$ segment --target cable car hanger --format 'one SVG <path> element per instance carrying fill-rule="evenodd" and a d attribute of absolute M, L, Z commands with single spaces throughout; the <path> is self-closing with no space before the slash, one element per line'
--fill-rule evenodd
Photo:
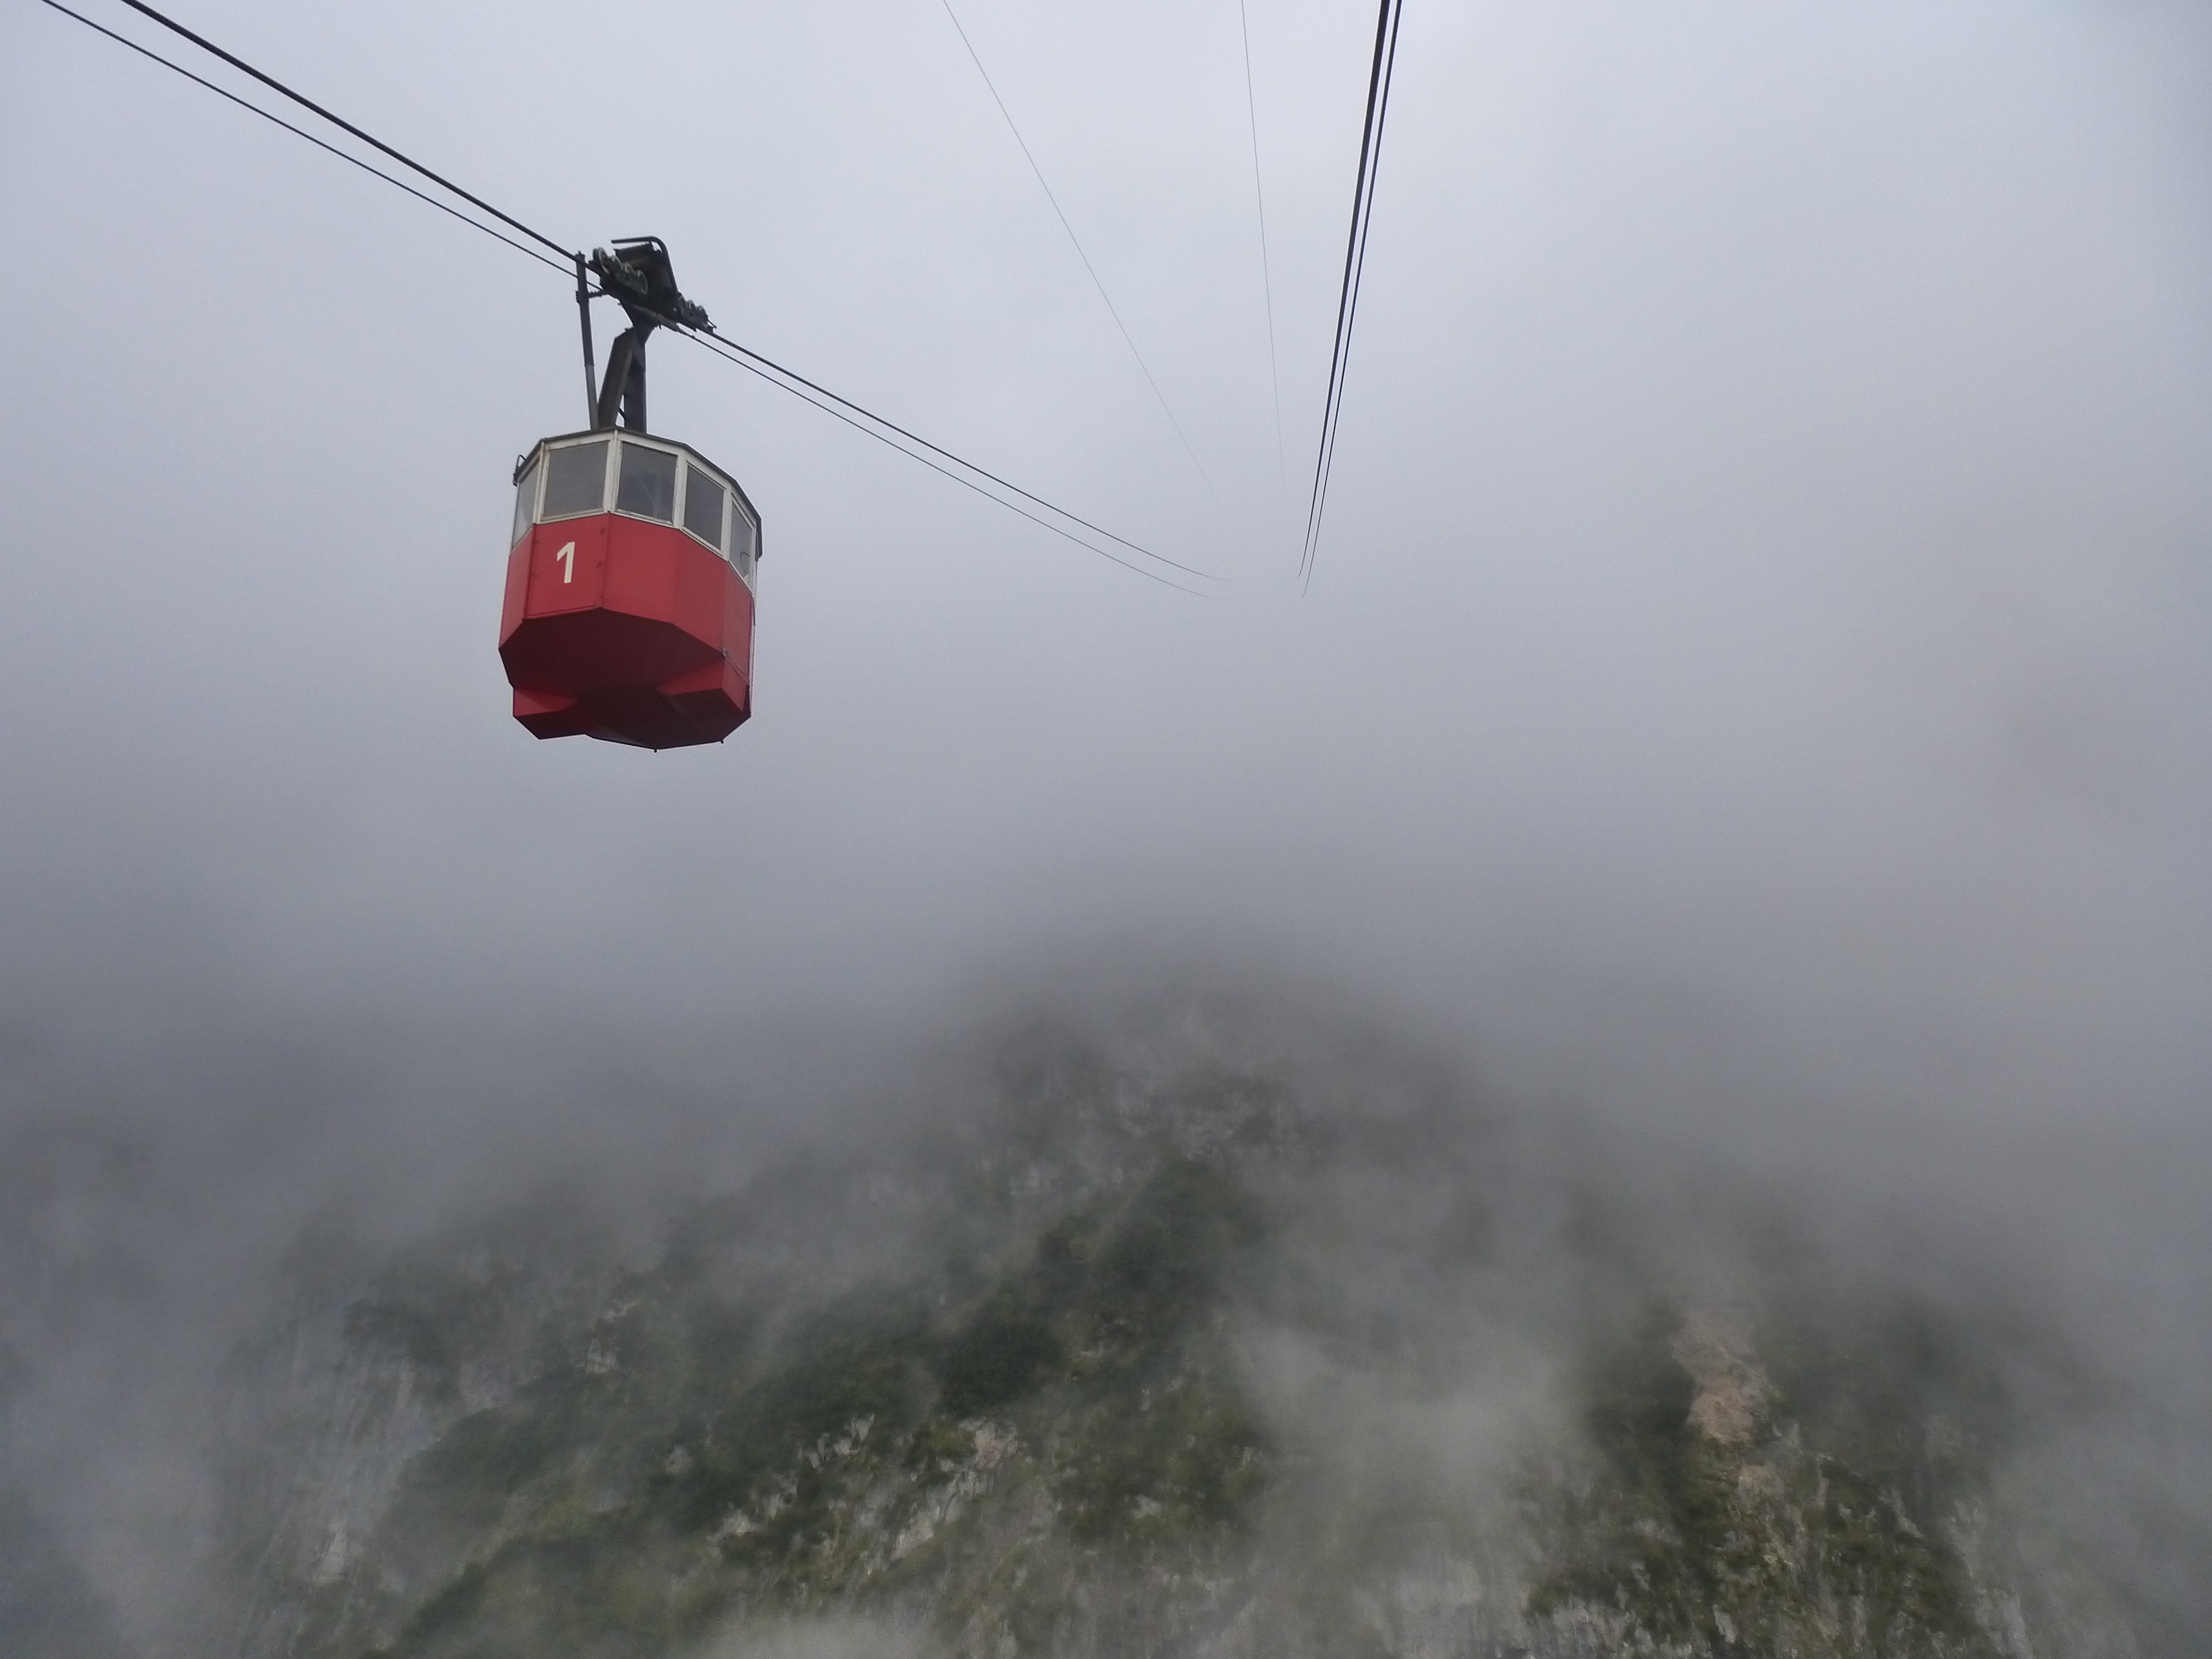
<path fill-rule="evenodd" d="M 597 249 L 588 259 L 576 254 L 577 289 L 591 426 L 600 428 L 613 428 L 619 412 L 621 425 L 641 433 L 647 430 L 645 346 L 648 335 L 665 320 L 704 333 L 713 333 L 713 325 L 705 310 L 685 298 L 677 287 L 666 246 L 657 237 L 617 239 L 612 249 Z M 595 369 L 589 307 L 592 293 L 586 276 L 586 269 L 599 277 L 602 293 L 621 303 L 632 325 L 615 340 L 604 382 L 594 392 Z"/>

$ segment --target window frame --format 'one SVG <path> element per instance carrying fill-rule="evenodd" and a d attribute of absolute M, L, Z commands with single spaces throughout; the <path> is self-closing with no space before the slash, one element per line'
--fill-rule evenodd
<path fill-rule="evenodd" d="M 536 493 L 537 514 L 532 522 L 538 524 L 562 522 L 611 511 L 607 504 L 612 489 L 611 476 L 616 463 L 617 446 L 612 441 L 613 434 L 594 432 L 568 441 L 544 442 L 540 447 L 544 464 L 540 469 L 540 482 Z M 551 467 L 551 457 L 557 453 L 580 448 L 596 441 L 603 446 L 603 462 L 598 506 L 573 512 L 568 512 L 549 518 L 544 512 L 544 497 Z"/>
<path fill-rule="evenodd" d="M 730 521 L 727 537 L 731 546 L 723 556 L 749 590 L 757 594 L 756 572 L 759 556 L 760 526 L 748 503 L 744 503 L 738 492 L 732 487 L 728 506 Z M 741 560 L 738 550 L 737 531 L 741 525 L 744 531 L 745 550 Z"/>
<path fill-rule="evenodd" d="M 516 480 L 516 498 L 514 517 L 511 521 L 510 551 L 527 538 L 540 521 L 539 512 L 546 472 L 546 451 L 542 447 L 526 459 L 522 476 Z M 522 486 L 526 478 L 528 482 L 528 511 L 524 511 Z"/>
<path fill-rule="evenodd" d="M 626 431 L 616 434 L 610 486 L 603 499 L 608 502 L 605 512 L 667 528 L 681 529 L 684 487 L 684 467 L 688 459 L 679 448 L 644 437 L 634 437 Z M 675 475 L 671 486 L 672 518 L 664 520 L 645 514 L 626 511 L 615 503 L 619 500 L 622 450 L 631 447 L 669 456 L 676 462 Z"/>
<path fill-rule="evenodd" d="M 681 458 L 683 464 L 678 489 L 677 526 L 707 545 L 720 556 L 728 561 L 730 510 L 735 492 L 730 482 L 721 477 L 715 470 L 696 457 L 686 453 Z M 690 479 L 696 471 L 717 486 L 723 498 L 719 516 L 720 525 L 720 543 L 708 543 L 690 526 L 689 517 Z"/>
<path fill-rule="evenodd" d="M 518 545 L 535 526 L 597 515 L 611 515 L 679 532 L 727 564 L 751 593 L 757 592 L 757 568 L 760 556 L 761 528 L 757 514 L 740 487 L 730 475 L 681 441 L 620 429 L 599 428 L 540 441 L 531 453 L 524 470 L 535 472 L 528 526 L 509 545 Z M 673 456 L 678 460 L 672 522 L 627 511 L 613 504 L 617 497 L 622 446 L 631 443 Z M 544 508 L 554 453 L 593 443 L 604 446 L 599 507 L 547 518 Z M 720 487 L 724 494 L 721 547 L 705 541 L 684 523 L 690 471 L 695 468 Z M 741 557 L 738 548 L 741 528 L 746 551 Z"/>

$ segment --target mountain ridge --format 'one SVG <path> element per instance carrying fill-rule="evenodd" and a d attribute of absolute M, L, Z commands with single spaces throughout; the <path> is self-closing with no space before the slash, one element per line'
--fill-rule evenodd
<path fill-rule="evenodd" d="M 380 1267 L 357 1294 L 296 1309 L 287 1363 L 319 1455 L 241 1481 L 250 1659 L 423 1659 L 556 1651 L 598 1659 L 758 1650 L 799 1638 L 914 1654 L 1286 1656 L 1913 1655 L 1964 1659 L 2139 1652 L 2112 1594 L 2086 1574 L 2060 1605 L 2039 1591 L 1999 1478 L 2020 1431 L 2020 1376 L 2066 1363 L 1988 1318 L 1972 1325 L 1904 1285 L 1852 1282 L 1768 1205 L 1734 1197 L 1728 1224 L 1663 1238 L 1668 1200 L 1559 1161 L 1540 1123 L 1478 1102 L 1443 1068 L 1380 1052 L 1371 1033 L 1257 1035 L 1181 1007 L 1100 1030 L 1047 1019 L 1000 1036 L 959 1110 L 918 1105 L 864 1151 L 812 1148 L 680 1216 L 652 1260 L 624 1266 L 555 1199 Z"/>

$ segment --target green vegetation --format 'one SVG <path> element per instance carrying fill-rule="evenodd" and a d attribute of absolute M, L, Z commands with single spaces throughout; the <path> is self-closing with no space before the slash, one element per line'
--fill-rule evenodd
<path fill-rule="evenodd" d="M 567 1350 L 507 1405 L 463 1416 L 414 1462 L 386 1526 L 385 1570 L 431 1587 L 367 1607 L 325 1598 L 301 1651 L 398 1659 L 495 1659 L 508 1654 L 659 1655 L 736 1611 L 760 1613 L 880 1598 L 920 1583 L 970 1611 L 992 1601 L 1032 1633 L 1048 1630 L 1083 1559 L 1202 1554 L 1239 1535 L 1266 1485 L 1268 1446 L 1240 1382 L 1220 1321 L 1223 1279 L 1261 1234 L 1255 1208 L 1229 1175 L 1164 1146 L 1146 1152 L 1141 1179 L 1081 1197 L 1031 1233 L 979 1229 L 975 1211 L 933 1266 L 793 1310 L 729 1304 L 701 1265 L 713 1244 L 696 1235 L 662 1267 L 619 1284 L 595 1322 L 541 1339 Z M 441 1286 L 420 1285 L 357 1310 L 349 1334 L 451 1376 L 469 1330 L 443 1322 L 454 1301 Z M 1012 1583 L 969 1547 L 985 1514 L 1026 1564 Z"/>
<path fill-rule="evenodd" d="M 1584 1419 L 1603 1473 L 1571 1512 L 1579 1547 L 1569 1564 L 1540 1583 L 1531 1595 L 1532 1611 L 1548 1614 L 1577 1601 L 1618 1607 L 1656 1642 L 1703 1644 L 1716 1634 L 1711 1611 L 1720 1605 L 1734 1540 L 1727 1470 L 1702 1446 L 1689 1418 L 1696 1385 L 1668 1349 L 1668 1322 L 1656 1310 L 1631 1340 L 1596 1367 Z"/>
<path fill-rule="evenodd" d="M 1498 1466 L 1391 1438 L 1405 1431 L 1489 1445 L 1488 1401 L 1458 1399 L 1461 1330 L 1423 1352 L 1421 1310 L 1339 1305 L 1333 1285 L 1267 1279 L 1269 1267 L 1331 1257 L 1310 1232 L 1285 1250 L 1299 1169 L 1353 1155 L 1427 1164 L 1443 1142 L 1413 1129 L 1358 1149 L 1284 1125 L 1275 1085 L 1207 1074 L 1139 1109 L 1097 1053 L 1033 1036 L 1007 1064 L 1021 1108 L 997 1132 L 902 1152 L 872 1174 L 810 1162 L 691 1214 L 648 1271 L 533 1273 L 495 1251 L 451 1269 L 414 1259 L 351 1310 L 346 1339 L 437 1403 L 438 1430 L 342 1569 L 307 1585 L 286 1659 L 675 1659 L 727 1626 L 817 1615 L 890 1618 L 963 1656 L 1200 1651 L 1238 1620 L 1243 1653 L 1632 1653 L 1675 1659 L 1996 1659 L 1957 1536 L 2008 1420 L 1990 1333 L 1963 1333 L 1907 1298 L 1796 1293 L 1768 1321 L 1698 1322 L 1659 1301 L 1587 1352 L 1571 1381 L 1578 1432 L 1528 1453 L 1519 1494 L 1469 1491 Z M 1231 1328 L 1268 1310 L 1324 1376 L 1310 1421 L 1271 1423 L 1251 1396 Z M 1617 1218 L 1569 1203 L 1559 1247 L 1610 1297 L 1636 1296 Z M 1443 1297 L 1473 1247 L 1455 1233 L 1411 1279 Z M 511 1380 L 483 1385 L 487 1354 Z"/>
<path fill-rule="evenodd" d="M 1699 1653 L 1787 1652 L 1814 1656 L 1940 1656 L 1993 1659 L 1996 1651 L 1976 1615 L 1971 1580 L 1944 1528 L 1962 1495 L 1960 1468 L 1930 1457 L 1923 1379 L 1942 1374 L 1929 1347 L 1888 1350 L 1878 1371 L 1814 1365 L 1821 1387 L 1809 1394 L 1775 1391 L 1750 1435 L 1740 1442 L 1712 1438 L 1693 1419 L 1698 1385 L 1672 1346 L 1679 1319 L 1656 1309 L 1632 1338 L 1595 1360 L 1588 1382 L 1585 1421 L 1595 1468 L 1552 1503 L 1560 1564 L 1540 1578 L 1528 1598 L 1531 1613 L 1547 1618 L 1580 1605 L 1607 1609 L 1631 1638 Z M 1921 1496 L 1917 1518 L 1901 1495 L 1909 1488 Z M 1801 1335 L 1795 1358 L 1810 1354 L 1810 1339 Z"/>

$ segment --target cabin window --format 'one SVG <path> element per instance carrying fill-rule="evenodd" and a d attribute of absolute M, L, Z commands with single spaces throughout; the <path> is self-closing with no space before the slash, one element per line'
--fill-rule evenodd
<path fill-rule="evenodd" d="M 510 545 L 520 539 L 532 526 L 534 516 L 536 490 L 538 480 L 538 465 L 534 461 L 522 476 L 518 484 Z"/>
<path fill-rule="evenodd" d="M 553 450 L 549 453 L 542 517 L 548 520 L 605 510 L 607 442 L 603 440 Z"/>
<path fill-rule="evenodd" d="M 736 510 L 732 514 L 731 562 L 749 586 L 752 585 L 757 556 L 757 532 L 742 510 Z"/>
<path fill-rule="evenodd" d="M 674 453 L 627 442 L 623 445 L 616 505 L 617 511 L 665 523 L 673 523 L 678 459 Z"/>
<path fill-rule="evenodd" d="M 685 529 L 719 551 L 724 547 L 723 526 L 726 491 L 721 484 L 695 466 L 686 466 L 683 522 Z"/>

